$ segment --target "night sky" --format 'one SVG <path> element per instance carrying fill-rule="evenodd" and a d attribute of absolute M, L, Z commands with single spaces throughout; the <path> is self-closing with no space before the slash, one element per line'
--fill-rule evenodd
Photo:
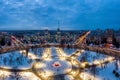
<path fill-rule="evenodd" d="M 120 27 L 120 0 L 0 0 L 0 30 L 38 30 L 45 29 L 56 30 L 58 27 L 58 22 L 59 24 L 60 29 L 65 30 L 72 30 L 91 29 L 98 29 L 96 28 L 104 29 L 108 28 L 119 29 Z"/>

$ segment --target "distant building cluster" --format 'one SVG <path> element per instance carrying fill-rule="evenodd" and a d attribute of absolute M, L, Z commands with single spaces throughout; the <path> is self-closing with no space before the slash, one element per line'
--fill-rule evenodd
<path fill-rule="evenodd" d="M 56 30 L 43 30 L 33 31 L 35 30 L 27 31 L 1 31 L 0 34 L 0 46 L 9 46 L 13 45 L 12 42 L 11 38 L 12 34 L 14 36 L 23 43 L 26 44 L 38 44 L 53 43 L 68 44 L 74 44 L 75 41 L 86 32 L 88 31 L 86 30 L 70 31 L 60 30 L 59 28 Z M 119 48 L 120 46 L 120 29 L 118 30 L 109 29 L 103 30 L 98 29 L 96 30 L 92 30 L 90 35 L 87 38 L 85 43 L 88 45 L 92 45 L 90 46 L 97 45 L 103 47 L 103 46 L 106 47 L 111 48 L 109 47 L 114 47 Z"/>
<path fill-rule="evenodd" d="M 87 44 L 91 44 L 96 45 L 107 47 L 120 47 L 120 29 L 118 30 L 109 29 L 103 30 L 98 29 L 93 31 L 92 32 L 88 38 L 87 36 Z"/>

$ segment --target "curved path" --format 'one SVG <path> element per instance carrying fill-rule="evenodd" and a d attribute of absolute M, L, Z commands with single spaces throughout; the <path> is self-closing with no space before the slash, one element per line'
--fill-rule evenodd
<path fill-rule="evenodd" d="M 11 68 L 13 69 L 9 68 L 0 67 L 0 70 L 8 71 L 13 72 L 29 72 L 33 70 L 30 69 L 15 69 Z"/>

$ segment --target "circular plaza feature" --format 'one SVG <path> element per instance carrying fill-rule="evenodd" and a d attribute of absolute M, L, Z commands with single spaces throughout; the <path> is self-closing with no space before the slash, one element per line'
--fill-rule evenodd
<path fill-rule="evenodd" d="M 51 65 L 56 68 L 61 67 L 61 66 L 60 62 L 56 61 L 58 62 L 55 62 Z"/>
<path fill-rule="evenodd" d="M 55 77 L 60 78 L 62 78 L 59 76 L 64 75 L 65 76 L 66 75 L 70 75 L 74 77 L 76 77 L 79 72 L 80 74 L 79 69 L 79 64 L 75 59 L 69 58 L 65 57 L 67 58 L 61 59 L 62 58 L 47 59 L 43 59 L 39 61 L 36 61 L 33 65 L 32 69 L 34 73 L 42 79 L 47 80 L 45 79 L 50 79 L 54 77 L 55 79 Z"/>

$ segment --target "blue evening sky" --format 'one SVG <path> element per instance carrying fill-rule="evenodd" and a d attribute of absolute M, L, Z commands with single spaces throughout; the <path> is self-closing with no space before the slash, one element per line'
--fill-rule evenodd
<path fill-rule="evenodd" d="M 58 22 L 60 22 L 60 29 L 68 30 L 72 30 L 91 29 L 98 29 L 96 28 L 104 29 L 108 28 L 119 29 L 120 27 L 120 0 L 0 0 L 0 30 L 26 30 L 49 29 L 53 29 L 53 30 L 58 28 Z"/>

